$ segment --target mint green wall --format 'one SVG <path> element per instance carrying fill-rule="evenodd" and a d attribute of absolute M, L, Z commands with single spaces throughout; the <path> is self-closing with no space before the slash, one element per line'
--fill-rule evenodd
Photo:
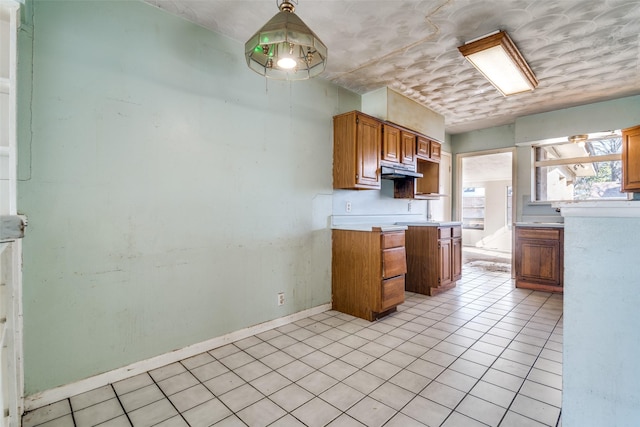
<path fill-rule="evenodd" d="M 360 97 L 319 79 L 294 83 L 269 81 L 247 69 L 241 44 L 139 2 L 34 1 L 31 5 L 33 34 L 28 26 L 20 33 L 20 158 L 19 209 L 30 218 L 24 245 L 24 350 L 26 394 L 32 394 L 250 326 L 330 302 L 330 232 L 326 227 L 331 214 L 332 172 L 332 115 L 360 107 Z M 285 291 L 286 305 L 276 306 L 276 293 Z"/>

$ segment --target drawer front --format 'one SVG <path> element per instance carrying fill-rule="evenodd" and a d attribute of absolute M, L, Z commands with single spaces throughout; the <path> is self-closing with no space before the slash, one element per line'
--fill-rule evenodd
<path fill-rule="evenodd" d="M 382 249 L 385 249 L 399 247 L 405 247 L 405 235 L 404 231 L 400 232 L 391 232 L 382 234 Z"/>
<path fill-rule="evenodd" d="M 387 249 L 382 252 L 383 268 L 383 278 L 389 278 L 400 275 L 405 275 L 407 270 L 406 257 L 406 252 L 404 247 L 395 248 Z"/>
<path fill-rule="evenodd" d="M 456 227 L 452 227 L 452 237 L 456 238 L 457 237 L 461 237 L 462 233 L 461 232 L 462 229 L 461 226 L 454 226 Z"/>
<path fill-rule="evenodd" d="M 382 281 L 381 311 L 384 311 L 404 302 L 405 284 L 405 276 L 399 276 Z"/>
<path fill-rule="evenodd" d="M 560 237 L 561 230 L 556 228 L 539 228 L 525 227 L 517 228 L 517 237 L 522 238 L 538 239 L 551 240 L 558 240 Z"/>
<path fill-rule="evenodd" d="M 438 230 L 438 238 L 440 239 L 444 239 L 451 238 L 452 236 L 452 228 L 450 227 L 439 227 Z"/>

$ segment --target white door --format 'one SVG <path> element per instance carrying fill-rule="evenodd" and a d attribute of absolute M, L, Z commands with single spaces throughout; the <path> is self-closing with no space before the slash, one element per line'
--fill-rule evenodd
<path fill-rule="evenodd" d="M 23 407 L 22 338 L 21 283 L 21 240 L 10 233 L 6 233 L 6 220 L 14 219 L 17 213 L 16 186 L 17 151 L 16 132 L 16 59 L 17 33 L 19 18 L 19 3 L 7 0 L 0 0 L 0 217 L 2 224 L 0 231 L 0 345 L 0 403 L 2 411 L 2 427 L 10 427 L 19 426 Z"/>

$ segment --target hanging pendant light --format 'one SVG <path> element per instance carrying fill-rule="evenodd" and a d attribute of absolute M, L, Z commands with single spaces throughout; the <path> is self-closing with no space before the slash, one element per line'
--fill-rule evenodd
<path fill-rule="evenodd" d="M 279 7 L 280 11 L 249 39 L 245 46 L 245 54 L 248 66 L 254 71 L 269 78 L 284 80 L 299 80 L 308 79 L 321 73 L 326 68 L 327 48 L 321 41 L 294 12 L 295 8 L 290 0 L 283 0 Z"/>

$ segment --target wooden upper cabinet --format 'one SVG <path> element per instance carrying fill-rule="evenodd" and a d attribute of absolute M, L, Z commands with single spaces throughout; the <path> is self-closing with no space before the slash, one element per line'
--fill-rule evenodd
<path fill-rule="evenodd" d="M 383 136 L 381 160 L 396 163 L 400 163 L 401 153 L 401 130 L 388 124 L 383 124 Z"/>
<path fill-rule="evenodd" d="M 441 161 L 441 144 L 438 142 L 429 139 L 418 134 L 416 144 L 416 156 L 418 159 L 429 160 L 437 162 Z"/>
<path fill-rule="evenodd" d="M 435 141 L 431 141 L 430 148 L 430 158 L 431 160 L 439 162 L 441 159 L 441 144 Z"/>
<path fill-rule="evenodd" d="M 395 163 L 401 163 L 405 165 L 415 165 L 416 138 L 416 134 L 389 124 L 383 124 L 383 137 L 381 159 L 383 161 Z"/>
<path fill-rule="evenodd" d="M 334 148 L 333 189 L 381 189 L 380 174 L 379 175 L 382 129 L 382 123 L 374 118 L 359 112 L 354 111 L 349 113 L 342 114 L 334 117 Z"/>
<path fill-rule="evenodd" d="M 428 160 L 430 155 L 430 140 L 424 136 L 418 135 L 416 145 L 416 155 L 418 158 Z"/>
<path fill-rule="evenodd" d="M 622 130 L 622 176 L 623 174 L 622 189 L 623 192 L 640 192 L 640 125 L 634 127 Z"/>
<path fill-rule="evenodd" d="M 415 165 L 416 161 L 416 135 L 410 132 L 402 131 L 401 134 L 401 163 L 407 165 Z"/>

